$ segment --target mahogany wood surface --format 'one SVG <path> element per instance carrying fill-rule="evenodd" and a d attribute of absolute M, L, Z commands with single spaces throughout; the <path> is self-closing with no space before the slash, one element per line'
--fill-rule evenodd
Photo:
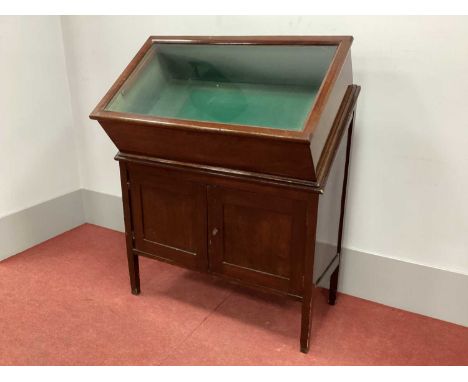
<path fill-rule="evenodd" d="M 200 270 L 207 270 L 206 227 L 206 190 L 203 184 L 185 180 L 174 176 L 163 175 L 157 169 L 140 166 L 130 172 L 131 216 L 133 223 L 133 232 L 134 238 L 133 247 L 137 250 L 148 253 L 153 253 L 171 262 L 175 262 L 185 267 Z"/>
<path fill-rule="evenodd" d="M 327 179 L 347 128 L 347 150 L 341 198 L 336 198 L 336 207 L 340 209 L 336 256 L 340 255 L 353 118 L 360 87 L 352 84 L 350 49 L 352 38 L 348 36 L 310 37 L 291 36 L 281 37 L 174 37 L 150 37 L 89 117 L 97 119 L 119 150 L 116 157 L 120 165 L 129 273 L 132 294 L 140 293 L 138 256 L 148 257 L 198 271 L 207 272 L 238 284 L 248 285 L 299 299 L 302 303 L 302 316 L 300 332 L 300 350 L 309 351 L 314 291 L 313 274 L 320 195 L 327 192 Z M 182 43 L 197 44 L 338 45 L 337 51 L 328 70 L 303 131 L 291 131 L 207 122 L 180 120 L 106 111 L 106 106 L 154 43 Z M 330 287 L 330 304 L 335 302 L 338 275 L 338 267 L 333 274 Z"/>
<path fill-rule="evenodd" d="M 133 225 L 130 206 L 130 184 L 128 177 L 127 167 L 124 161 L 119 163 L 120 169 L 122 196 L 124 213 L 124 217 L 126 241 L 127 256 L 131 288 L 131 292 L 136 295 L 140 293 L 139 261 L 137 256 L 132 251 L 134 246 Z"/>
<path fill-rule="evenodd" d="M 351 122 L 349 124 L 347 136 L 346 152 L 345 165 L 342 188 L 340 207 L 340 215 L 338 236 L 337 243 L 337 253 L 340 261 L 342 254 L 342 245 L 345 211 L 348 179 L 349 173 L 350 159 L 350 155 L 352 140 L 353 128 L 354 130 L 355 116 L 356 112 L 353 110 Z M 339 263 L 332 275 L 330 280 L 329 297 L 329 304 L 334 306 L 336 299 L 336 295 L 338 287 L 339 269 Z"/>
<path fill-rule="evenodd" d="M 302 261 L 304 253 L 306 201 L 292 198 L 285 198 L 279 190 L 275 190 L 275 195 L 215 186 L 209 186 L 208 197 L 209 208 L 208 219 L 209 223 L 208 238 L 210 249 L 210 270 L 214 273 L 225 275 L 254 284 L 295 294 L 302 295 Z"/>
<path fill-rule="evenodd" d="M 315 180 L 315 172 L 308 142 L 283 142 L 269 137 L 247 136 L 235 136 L 214 131 L 183 130 L 165 126 L 156 127 L 134 122 L 108 121 L 99 121 L 106 132 L 121 152 L 191 163 L 221 167 L 286 177 L 294 179 Z"/>

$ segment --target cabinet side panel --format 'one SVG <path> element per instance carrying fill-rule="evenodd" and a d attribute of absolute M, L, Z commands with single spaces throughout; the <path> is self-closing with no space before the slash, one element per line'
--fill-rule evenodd
<path fill-rule="evenodd" d="M 325 144 L 327 138 L 329 134 L 335 118 L 348 86 L 352 84 L 353 80 L 352 73 L 351 52 L 349 52 L 338 77 L 333 90 L 331 93 L 323 112 L 311 138 L 311 143 L 310 147 L 314 163 L 317 165 Z"/>
<path fill-rule="evenodd" d="M 344 176 L 346 155 L 346 145 L 348 134 L 348 129 L 343 136 L 337 153 L 330 171 L 324 192 L 319 198 L 318 219 L 315 253 L 314 272 L 314 283 L 320 277 L 337 254 L 338 237 L 339 229 L 342 189 Z"/>

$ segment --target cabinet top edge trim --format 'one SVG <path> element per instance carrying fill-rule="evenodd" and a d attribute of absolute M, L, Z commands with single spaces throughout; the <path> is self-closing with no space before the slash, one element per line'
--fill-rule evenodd
<path fill-rule="evenodd" d="M 235 178 L 245 180 L 251 180 L 260 181 L 268 184 L 299 189 L 319 193 L 324 192 L 317 182 L 278 176 L 220 167 L 191 163 L 183 162 L 128 153 L 123 153 L 119 151 L 114 159 L 123 162 L 132 163 L 190 171 L 223 177 Z"/>

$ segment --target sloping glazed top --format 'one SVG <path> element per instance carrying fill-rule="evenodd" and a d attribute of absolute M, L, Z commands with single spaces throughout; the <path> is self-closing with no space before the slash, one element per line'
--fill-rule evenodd
<path fill-rule="evenodd" d="M 150 48 L 136 68 L 120 88 L 108 104 L 104 110 L 186 120 L 215 122 L 237 125 L 244 125 L 294 131 L 302 131 L 311 110 L 317 94 L 337 49 L 337 45 L 222 45 L 173 43 L 169 44 L 155 43 Z"/>

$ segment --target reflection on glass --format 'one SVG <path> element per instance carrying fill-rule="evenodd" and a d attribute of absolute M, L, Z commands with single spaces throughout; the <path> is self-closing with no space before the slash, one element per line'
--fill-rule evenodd
<path fill-rule="evenodd" d="M 336 50 L 336 46 L 234 45 L 174 44 L 155 44 L 150 49 L 136 69 L 108 105 L 106 110 L 180 119 L 247 125 L 297 131 L 302 130 L 316 95 Z"/>

